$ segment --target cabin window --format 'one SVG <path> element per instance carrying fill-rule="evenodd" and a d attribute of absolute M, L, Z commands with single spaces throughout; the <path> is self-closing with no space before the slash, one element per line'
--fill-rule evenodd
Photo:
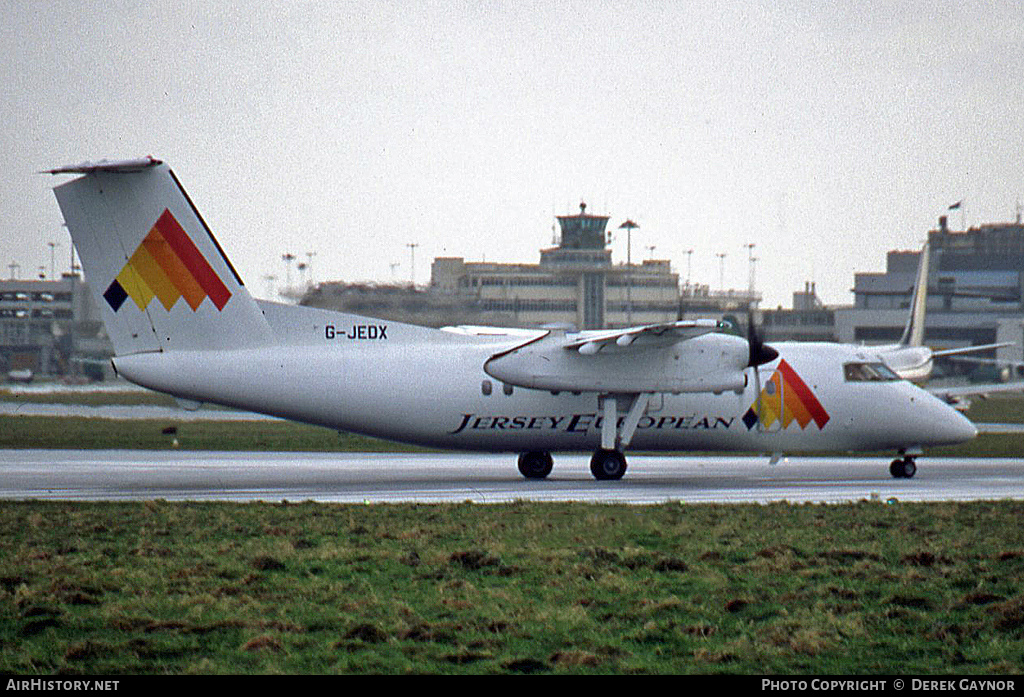
<path fill-rule="evenodd" d="M 506 383 L 503 386 L 503 391 L 505 395 L 511 396 L 514 390 L 513 385 Z"/>
<path fill-rule="evenodd" d="M 847 382 L 883 382 L 900 380 L 899 376 L 883 363 L 877 362 L 875 363 L 848 363 L 844 365 L 844 374 Z"/>
<path fill-rule="evenodd" d="M 489 397 L 492 393 L 492 384 L 490 380 L 482 380 L 481 386 L 482 394 Z"/>

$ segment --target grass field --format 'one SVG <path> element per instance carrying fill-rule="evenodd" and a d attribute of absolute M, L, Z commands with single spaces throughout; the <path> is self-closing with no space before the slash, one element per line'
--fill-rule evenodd
<path fill-rule="evenodd" d="M 0 415 L 0 448 L 105 449 L 140 449 L 155 450 L 177 448 L 193 450 L 316 451 L 392 452 L 424 449 L 314 426 L 274 420 L 246 421 L 179 421 L 167 419 L 114 419 L 81 417 L 13 416 Z"/>
<path fill-rule="evenodd" d="M 900 504 L 863 503 L 839 506 L 625 506 L 569 504 L 449 505 L 173 504 L 155 503 L 2 503 L 0 512 L 0 672 L 62 674 L 215 673 L 796 673 L 861 674 L 1020 673 L 1024 662 L 1024 503 Z"/>

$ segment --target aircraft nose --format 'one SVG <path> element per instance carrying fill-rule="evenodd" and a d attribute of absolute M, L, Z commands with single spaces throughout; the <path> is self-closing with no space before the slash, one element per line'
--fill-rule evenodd
<path fill-rule="evenodd" d="M 954 409 L 950 408 L 955 418 L 955 425 L 951 425 L 951 431 L 955 432 L 958 442 L 963 442 L 968 441 L 976 437 L 978 433 L 977 426 L 962 414 Z"/>
<path fill-rule="evenodd" d="M 938 401 L 937 408 L 938 413 L 933 416 L 937 437 L 935 441 L 946 444 L 952 444 L 965 442 L 975 438 L 978 432 L 977 427 L 961 413 L 948 405 Z"/>

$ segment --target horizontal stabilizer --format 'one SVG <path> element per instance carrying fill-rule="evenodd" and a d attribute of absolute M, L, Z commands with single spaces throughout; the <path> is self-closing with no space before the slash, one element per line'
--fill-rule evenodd
<path fill-rule="evenodd" d="M 141 171 L 146 168 L 162 164 L 162 162 L 150 156 L 143 158 L 120 160 L 103 160 L 96 162 L 84 162 L 80 164 L 61 167 L 43 171 L 44 173 L 55 174 L 88 174 L 98 172 L 129 173 Z"/>
<path fill-rule="evenodd" d="M 959 399 L 974 397 L 983 397 L 993 394 L 1001 394 L 1019 392 L 1024 392 L 1024 381 L 1016 381 L 1016 382 L 977 384 L 959 386 L 929 387 L 927 391 L 937 398 L 950 402 Z"/>

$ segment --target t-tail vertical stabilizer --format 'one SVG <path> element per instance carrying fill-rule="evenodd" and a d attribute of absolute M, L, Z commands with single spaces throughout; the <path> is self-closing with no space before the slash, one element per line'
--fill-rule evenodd
<path fill-rule="evenodd" d="M 927 299 L 930 250 L 930 243 L 925 243 L 920 254 L 919 263 L 912 299 L 909 318 L 900 342 L 901 346 L 919 347 L 923 345 Z"/>
<path fill-rule="evenodd" d="M 52 174 L 83 174 L 53 189 L 85 271 L 86 278 L 96 297 L 117 355 L 162 351 L 252 348 L 270 343 L 271 331 L 262 313 L 170 168 L 159 160 L 147 158 L 137 160 L 105 161 L 47 170 Z"/>

